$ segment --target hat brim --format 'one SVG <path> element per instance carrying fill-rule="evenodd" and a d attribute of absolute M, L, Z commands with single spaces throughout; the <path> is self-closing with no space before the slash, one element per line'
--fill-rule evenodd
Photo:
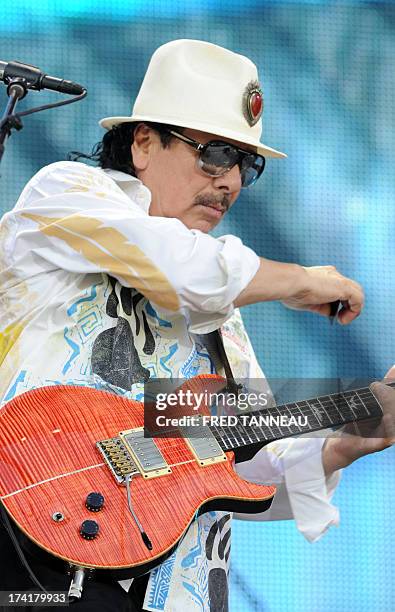
<path fill-rule="evenodd" d="M 147 122 L 154 122 L 164 124 L 173 125 L 179 127 L 188 128 L 197 130 L 231 139 L 236 141 L 242 145 L 247 145 L 253 147 L 256 152 L 261 155 L 268 158 L 287 158 L 286 154 L 253 139 L 249 139 L 237 132 L 220 128 L 216 128 L 211 124 L 200 122 L 189 123 L 186 121 L 180 121 L 176 118 L 168 117 L 156 117 L 141 115 L 133 115 L 135 116 L 122 117 L 118 116 L 112 117 L 106 117 L 99 121 L 99 125 L 105 129 L 109 130 L 113 127 L 122 123 Z"/>

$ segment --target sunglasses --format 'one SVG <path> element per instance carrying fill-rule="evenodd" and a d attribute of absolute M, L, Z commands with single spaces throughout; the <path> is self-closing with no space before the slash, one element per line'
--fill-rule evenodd
<path fill-rule="evenodd" d="M 198 167 L 207 175 L 213 177 L 223 176 L 228 172 L 237 164 L 240 170 L 241 182 L 242 188 L 246 188 L 254 184 L 263 172 L 265 165 L 265 158 L 258 154 L 246 151 L 226 142 L 219 140 L 213 140 L 206 143 L 202 144 L 175 131 L 171 130 L 166 130 L 169 134 L 191 146 L 200 153 L 197 161 Z"/>

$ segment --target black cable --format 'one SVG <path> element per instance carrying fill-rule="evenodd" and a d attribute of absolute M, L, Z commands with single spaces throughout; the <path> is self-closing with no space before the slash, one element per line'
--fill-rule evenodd
<path fill-rule="evenodd" d="M 13 544 L 23 565 L 26 569 L 35 585 L 46 594 L 48 595 L 48 593 L 44 587 L 39 581 L 35 575 L 28 562 L 21 547 L 13 530 L 7 513 L 4 508 L 0 502 L 0 512 L 3 522 L 5 528 L 7 532 L 10 537 Z"/>
<path fill-rule="evenodd" d="M 87 94 L 87 90 L 85 88 L 82 93 L 69 99 L 65 99 L 58 102 L 44 105 L 32 108 L 25 111 L 16 113 L 4 119 L 0 123 L 0 130 L 10 120 L 15 120 L 19 121 L 20 117 L 24 116 L 45 110 L 73 103 L 84 98 Z"/>

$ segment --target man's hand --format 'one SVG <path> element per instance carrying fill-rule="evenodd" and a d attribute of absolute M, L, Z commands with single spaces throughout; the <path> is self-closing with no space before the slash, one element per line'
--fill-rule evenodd
<path fill-rule="evenodd" d="M 326 316 L 330 316 L 330 304 L 337 301 L 341 301 L 343 306 L 338 316 L 339 323 L 348 324 L 358 316 L 363 308 L 364 296 L 361 286 L 356 282 L 340 274 L 334 266 L 303 267 L 296 264 L 277 262 L 261 258 L 261 264 L 255 276 L 249 284 L 234 301 L 234 306 L 239 307 L 263 301 L 279 300 L 287 307 L 300 310 L 308 310 Z"/>
<path fill-rule="evenodd" d="M 343 431 L 339 437 L 332 437 L 327 439 L 322 450 L 322 460 L 325 474 L 328 476 L 336 470 L 346 467 L 359 458 L 368 454 L 384 450 L 395 444 L 395 388 L 390 387 L 382 383 L 376 382 L 371 385 L 370 388 L 383 409 L 383 417 L 378 425 L 373 426 L 371 430 L 367 430 L 368 424 L 364 427 L 364 436 L 354 435 Z"/>
<path fill-rule="evenodd" d="M 315 312 L 324 316 L 330 316 L 330 303 L 340 300 L 343 306 L 338 315 L 338 319 L 341 324 L 346 325 L 356 318 L 360 313 L 364 304 L 364 295 L 362 287 L 356 282 L 344 276 L 338 272 L 334 266 L 313 266 L 315 267 L 304 267 L 306 273 L 305 282 L 305 287 L 295 295 L 290 298 L 282 301 L 284 305 L 290 308 Z"/>

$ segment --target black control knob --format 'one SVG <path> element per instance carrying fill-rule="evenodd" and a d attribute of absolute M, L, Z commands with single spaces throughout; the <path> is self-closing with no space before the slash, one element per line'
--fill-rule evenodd
<path fill-rule="evenodd" d="M 89 493 L 86 499 L 85 505 L 88 510 L 93 512 L 97 512 L 101 510 L 104 504 L 104 497 L 101 493 L 97 492 L 93 492 Z"/>
<path fill-rule="evenodd" d="M 80 534 L 84 539 L 89 540 L 93 540 L 97 535 L 99 531 L 99 526 L 97 522 L 92 520 L 85 520 L 81 525 L 80 530 Z"/>

